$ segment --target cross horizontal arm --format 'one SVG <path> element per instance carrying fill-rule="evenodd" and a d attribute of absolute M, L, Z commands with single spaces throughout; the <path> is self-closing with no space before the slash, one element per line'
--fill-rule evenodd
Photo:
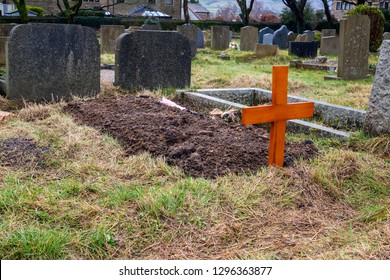
<path fill-rule="evenodd" d="M 297 103 L 278 105 L 269 105 L 250 107 L 242 109 L 242 117 L 241 121 L 243 125 L 257 124 L 260 123 L 274 122 L 286 120 L 305 118 L 313 117 L 314 113 L 314 102 L 305 102 L 303 103 Z"/>

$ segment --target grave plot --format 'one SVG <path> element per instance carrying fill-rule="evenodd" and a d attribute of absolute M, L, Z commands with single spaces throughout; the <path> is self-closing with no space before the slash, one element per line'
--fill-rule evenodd
<path fill-rule="evenodd" d="M 92 126 L 118 139 L 125 149 L 127 155 L 131 155 L 148 152 L 155 156 L 163 156 L 169 164 L 176 165 L 183 169 L 186 174 L 197 177 L 201 176 L 212 178 L 230 173 L 249 173 L 256 172 L 260 166 L 268 166 L 268 157 L 269 135 L 266 130 L 254 126 L 246 127 L 236 124 L 231 124 L 202 115 L 189 112 L 166 106 L 153 98 L 148 98 L 127 96 L 120 98 L 104 98 L 86 101 L 77 101 L 69 103 L 65 110 L 74 116 L 78 122 Z M 291 166 L 295 160 L 300 158 L 309 159 L 317 155 L 317 151 L 310 140 L 302 143 L 286 143 L 284 165 Z"/>

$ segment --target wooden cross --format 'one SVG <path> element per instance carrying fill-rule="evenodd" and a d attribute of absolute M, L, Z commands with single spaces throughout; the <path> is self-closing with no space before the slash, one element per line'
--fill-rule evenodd
<path fill-rule="evenodd" d="M 284 151 L 286 127 L 287 120 L 293 119 L 313 117 L 314 111 L 314 102 L 303 102 L 287 104 L 288 74 L 288 66 L 273 66 L 272 75 L 272 105 L 258 106 L 250 107 L 242 109 L 242 124 L 245 125 L 255 124 L 271 122 L 269 157 L 268 164 L 283 167 L 284 157 Z"/>

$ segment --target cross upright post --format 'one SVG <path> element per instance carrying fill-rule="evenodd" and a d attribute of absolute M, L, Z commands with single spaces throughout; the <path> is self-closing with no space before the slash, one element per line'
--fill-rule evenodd
<path fill-rule="evenodd" d="M 272 77 L 272 105 L 256 106 L 242 109 L 242 124 L 245 125 L 255 124 L 271 122 L 270 139 L 269 157 L 268 161 L 269 165 L 274 165 L 283 167 L 284 159 L 285 136 L 287 120 L 293 119 L 314 117 L 314 102 L 302 102 L 290 104 L 287 104 L 288 76 L 288 66 L 273 66 Z"/>

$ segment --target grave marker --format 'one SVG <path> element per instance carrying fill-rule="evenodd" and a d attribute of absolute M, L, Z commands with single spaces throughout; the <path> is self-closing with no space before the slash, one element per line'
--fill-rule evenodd
<path fill-rule="evenodd" d="M 270 140 L 269 159 L 269 165 L 274 165 L 283 167 L 286 126 L 287 120 L 293 119 L 313 117 L 314 111 L 314 102 L 304 102 L 287 104 L 288 74 L 288 66 L 273 66 L 272 83 L 272 105 L 250 107 L 242 109 L 242 124 L 245 125 L 255 124 L 271 122 Z"/>
<path fill-rule="evenodd" d="M 274 44 L 278 45 L 279 49 L 283 50 L 288 49 L 288 32 L 289 32 L 286 26 L 284 25 L 282 25 L 278 30 L 277 29 L 273 35 L 273 44 Z"/>
<path fill-rule="evenodd" d="M 225 50 L 229 48 L 230 38 L 230 30 L 228 26 L 212 26 L 211 29 L 211 49 L 216 50 Z"/>
<path fill-rule="evenodd" d="M 274 34 L 275 31 L 272 29 L 268 27 L 266 27 L 264 28 L 259 31 L 259 35 L 258 42 L 259 44 L 263 44 L 263 39 L 265 34 Z"/>
<path fill-rule="evenodd" d="M 250 26 L 247 26 L 240 29 L 240 50 L 245 51 L 254 51 L 256 47 L 256 45 L 258 41 L 258 29 L 254 27 Z"/>
<path fill-rule="evenodd" d="M 266 45 L 273 45 L 273 34 L 268 33 L 264 35 L 263 38 L 263 44 Z"/>
<path fill-rule="evenodd" d="M 183 34 L 189 39 L 191 46 L 191 56 L 194 57 L 195 57 L 197 49 L 197 41 L 198 33 L 196 25 L 189 24 L 185 24 L 183 25 L 178 25 L 177 27 L 177 31 Z"/>

